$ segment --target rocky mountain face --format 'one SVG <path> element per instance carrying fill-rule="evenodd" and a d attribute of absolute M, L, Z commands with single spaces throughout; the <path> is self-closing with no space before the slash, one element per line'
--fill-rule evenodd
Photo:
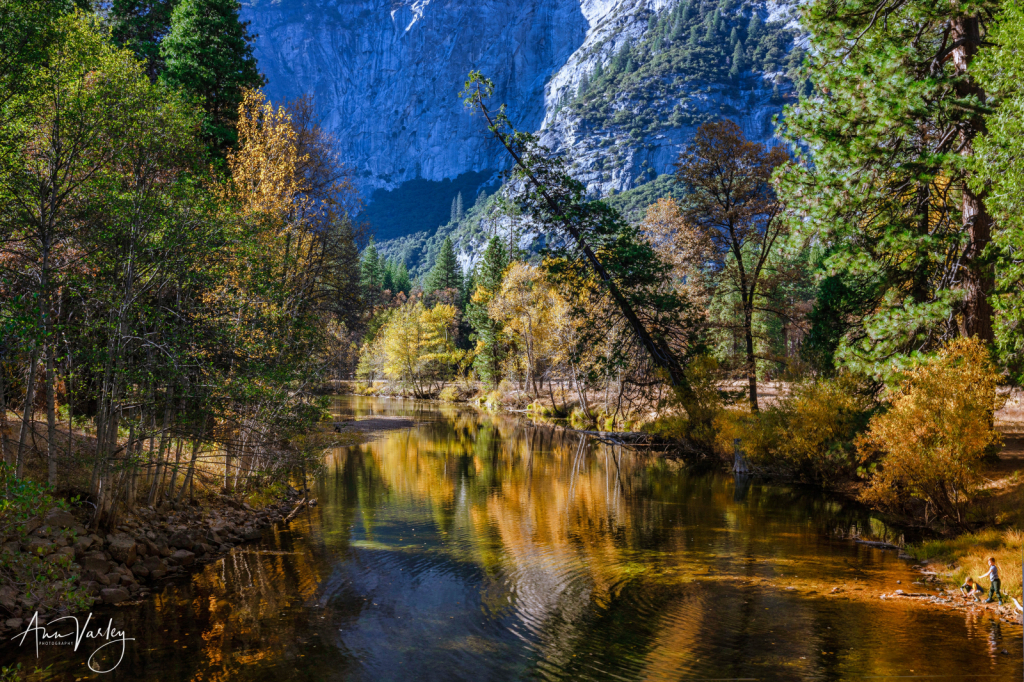
<path fill-rule="evenodd" d="M 336 135 L 342 157 L 356 169 L 362 190 L 389 189 L 416 178 L 438 181 L 468 172 L 503 168 L 505 161 L 480 118 L 469 115 L 458 96 L 468 73 L 477 68 L 496 82 L 496 100 L 508 103 L 515 119 L 526 129 L 536 129 L 546 114 L 544 91 L 547 80 L 565 63 L 586 37 L 589 23 L 579 0 L 243 0 L 243 17 L 257 36 L 255 51 L 273 99 L 281 101 L 306 93 L 312 94 L 327 128 Z"/>
<path fill-rule="evenodd" d="M 337 137 L 340 155 L 356 170 L 359 186 L 371 200 L 372 214 L 390 221 L 382 237 L 413 236 L 391 249 L 415 271 L 428 267 L 442 232 L 459 242 L 465 264 L 471 264 L 483 238 L 510 222 L 477 208 L 471 225 L 454 221 L 437 229 L 457 191 L 473 206 L 476 186 L 493 191 L 494 173 L 509 162 L 480 119 L 465 110 L 458 94 L 469 70 L 480 70 L 496 83 L 495 103 L 508 103 L 510 119 L 521 129 L 539 132 L 543 144 L 570 157 L 575 173 L 597 197 L 639 190 L 671 171 L 681 148 L 701 123 L 725 116 L 738 122 L 749 139 L 773 143 L 773 119 L 796 90 L 792 76 L 800 58 L 800 36 L 795 19 L 796 1 L 706 0 L 243 0 L 244 16 L 257 36 L 256 52 L 272 98 L 279 101 L 311 92 L 325 124 Z"/>

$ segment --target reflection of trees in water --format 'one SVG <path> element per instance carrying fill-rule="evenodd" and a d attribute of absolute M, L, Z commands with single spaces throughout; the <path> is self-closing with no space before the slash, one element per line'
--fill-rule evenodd
<path fill-rule="evenodd" d="M 700 646 L 683 646 L 704 631 L 708 594 L 716 592 L 715 615 L 735 619 L 736 646 L 743 649 L 763 644 L 754 636 L 747 645 L 742 635 L 764 608 L 756 590 L 726 590 L 704 579 L 773 577 L 776 568 L 756 559 L 785 558 L 787 571 L 800 572 L 800 557 L 817 553 L 819 532 L 869 522 L 863 510 L 849 509 L 808 488 L 771 485 L 748 479 L 740 495 L 733 479 L 711 473 L 693 473 L 672 461 L 581 439 L 581 434 L 563 429 L 531 425 L 514 418 L 453 412 L 445 419 L 424 424 L 411 431 L 388 433 L 366 445 L 337 452 L 333 471 L 340 483 L 326 486 L 323 495 L 345 496 L 324 508 L 357 510 L 370 535 L 374 514 L 383 501 L 427 514 L 437 534 L 449 540 L 439 550 L 452 560 L 470 562 L 482 571 L 481 600 L 495 618 L 513 614 L 544 660 L 559 667 L 569 666 L 574 653 L 593 652 L 594 642 L 608 640 L 607 633 L 616 632 L 621 641 L 608 641 L 608 656 L 625 655 L 620 647 L 630 646 L 631 656 L 658 666 Z M 821 571 L 820 560 L 810 570 Z"/>

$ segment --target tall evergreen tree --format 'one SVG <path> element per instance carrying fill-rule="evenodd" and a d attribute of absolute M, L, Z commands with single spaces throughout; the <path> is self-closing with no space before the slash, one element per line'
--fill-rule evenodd
<path fill-rule="evenodd" d="M 461 191 L 457 194 L 456 201 L 456 220 L 461 221 L 465 216 L 463 203 L 463 199 Z"/>
<path fill-rule="evenodd" d="M 394 276 L 394 287 L 396 292 L 401 292 L 407 295 L 411 292 L 412 286 L 408 270 L 404 262 L 399 262 L 397 265 Z"/>
<path fill-rule="evenodd" d="M 445 290 L 452 290 L 456 292 L 461 292 L 463 281 L 462 272 L 450 237 L 446 237 L 442 245 L 434 266 L 427 278 L 424 290 L 427 294 Z"/>
<path fill-rule="evenodd" d="M 248 30 L 248 23 L 239 20 L 239 0 L 181 0 L 172 12 L 170 30 L 160 45 L 160 56 L 166 64 L 161 77 L 170 85 L 184 89 L 198 97 L 206 113 L 204 132 L 212 151 L 222 154 L 237 141 L 236 123 L 244 89 L 262 87 L 266 82 L 258 67 L 252 48 L 253 37 Z"/>
<path fill-rule="evenodd" d="M 974 137 L 984 130 L 985 97 L 972 76 L 972 58 L 985 45 L 982 28 L 997 7 L 994 0 L 955 4 L 913 0 L 890 5 L 872 0 L 814 0 L 803 14 L 813 37 L 808 75 L 826 96 L 802 100 L 784 119 L 788 137 L 804 141 L 813 152 L 813 162 L 785 177 L 784 192 L 789 205 L 807 218 L 800 227 L 811 230 L 831 253 L 824 263 L 828 275 L 868 282 L 872 292 L 858 318 L 863 322 L 845 336 L 838 352 L 840 362 L 882 375 L 918 353 L 930 351 L 957 334 L 993 339 L 992 315 L 988 297 L 993 284 L 991 270 L 983 255 L 990 238 L 991 222 L 982 197 L 972 186 L 971 159 Z"/>
<path fill-rule="evenodd" d="M 146 62 L 146 71 L 152 83 L 156 81 L 164 66 L 164 61 L 160 54 L 160 43 L 170 30 L 172 11 L 179 0 L 112 0 L 108 13 L 113 39 L 134 51 L 137 57 Z"/>
<path fill-rule="evenodd" d="M 476 343 L 477 354 L 474 361 L 474 366 L 481 379 L 496 386 L 501 377 L 501 368 L 507 352 L 503 339 L 501 323 L 492 319 L 488 312 L 488 303 L 500 289 L 505 271 L 509 263 L 508 255 L 500 238 L 492 237 L 489 241 L 476 274 L 476 286 L 466 307 L 466 319 L 473 331 Z"/>
<path fill-rule="evenodd" d="M 372 239 L 365 250 L 361 260 L 360 273 L 360 284 L 367 301 L 372 304 L 382 289 L 384 277 L 384 266 Z"/>
<path fill-rule="evenodd" d="M 395 292 L 394 283 L 395 270 L 396 266 L 393 260 L 389 258 L 386 261 L 383 269 L 382 282 L 382 290 Z"/>
<path fill-rule="evenodd" d="M 745 50 L 742 41 L 736 41 L 735 48 L 732 57 L 732 63 L 730 71 L 730 76 L 735 79 L 741 75 L 745 67 Z"/>

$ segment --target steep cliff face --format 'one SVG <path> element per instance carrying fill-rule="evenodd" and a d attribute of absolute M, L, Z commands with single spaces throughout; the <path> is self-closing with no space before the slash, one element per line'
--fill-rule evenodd
<path fill-rule="evenodd" d="M 326 128 L 336 133 L 342 157 L 356 169 L 362 189 L 391 188 L 416 177 L 432 180 L 453 178 L 464 172 L 503 168 L 506 162 L 480 120 L 465 111 L 458 94 L 469 70 L 481 70 L 496 82 L 496 100 L 509 103 L 511 115 L 526 129 L 537 129 L 545 116 L 545 82 L 563 65 L 584 40 L 589 25 L 583 8 L 596 2 L 573 0 L 243 0 L 243 17 L 258 35 L 255 50 L 272 98 L 279 101 L 307 93 L 313 94 Z"/>
<path fill-rule="evenodd" d="M 342 158 L 357 170 L 359 186 L 372 201 L 366 215 L 381 215 L 380 238 L 400 238 L 381 250 L 403 259 L 414 273 L 428 270 L 442 238 L 451 235 L 466 266 L 473 264 L 487 236 L 508 230 L 509 220 L 488 210 L 438 228 L 457 192 L 472 206 L 476 190 L 485 185 L 493 192 L 493 172 L 507 167 L 508 159 L 479 119 L 466 111 L 457 95 L 469 70 L 481 70 L 496 83 L 495 102 L 508 103 L 510 119 L 522 130 L 539 131 L 542 143 L 570 157 L 575 175 L 597 196 L 632 191 L 633 196 L 652 201 L 651 186 L 665 188 L 681 148 L 701 123 L 725 116 L 739 122 L 748 138 L 773 144 L 773 119 L 794 90 L 792 75 L 801 55 L 795 0 L 309 0 L 245 0 L 244 16 L 259 35 L 255 51 L 277 101 L 311 92 L 327 128 L 336 134 Z M 525 228 L 519 236 L 523 248 L 535 247 L 544 237 Z"/>

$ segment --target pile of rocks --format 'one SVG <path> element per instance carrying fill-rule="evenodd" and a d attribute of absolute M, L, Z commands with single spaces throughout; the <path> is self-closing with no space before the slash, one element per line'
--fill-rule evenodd
<path fill-rule="evenodd" d="M 73 514 L 56 508 L 27 522 L 27 539 L 5 542 L 3 552 L 31 552 L 55 561 L 65 556 L 72 557 L 72 570 L 78 574 L 77 582 L 96 603 L 115 604 L 137 600 L 147 596 L 153 586 L 162 581 L 181 576 L 228 553 L 236 545 L 261 538 L 263 529 L 274 523 L 284 521 L 296 503 L 299 493 L 290 487 L 283 500 L 257 510 L 228 496 L 220 496 L 204 508 L 179 507 L 164 503 L 159 508 L 147 507 L 139 509 L 105 537 L 89 532 Z M 45 603 L 37 603 L 29 596 L 9 586 L 0 587 L 0 608 L 8 614 L 6 619 L 0 618 L 0 633 L 22 628 L 34 611 L 39 613 L 38 622 L 43 623 L 65 612 Z"/>

